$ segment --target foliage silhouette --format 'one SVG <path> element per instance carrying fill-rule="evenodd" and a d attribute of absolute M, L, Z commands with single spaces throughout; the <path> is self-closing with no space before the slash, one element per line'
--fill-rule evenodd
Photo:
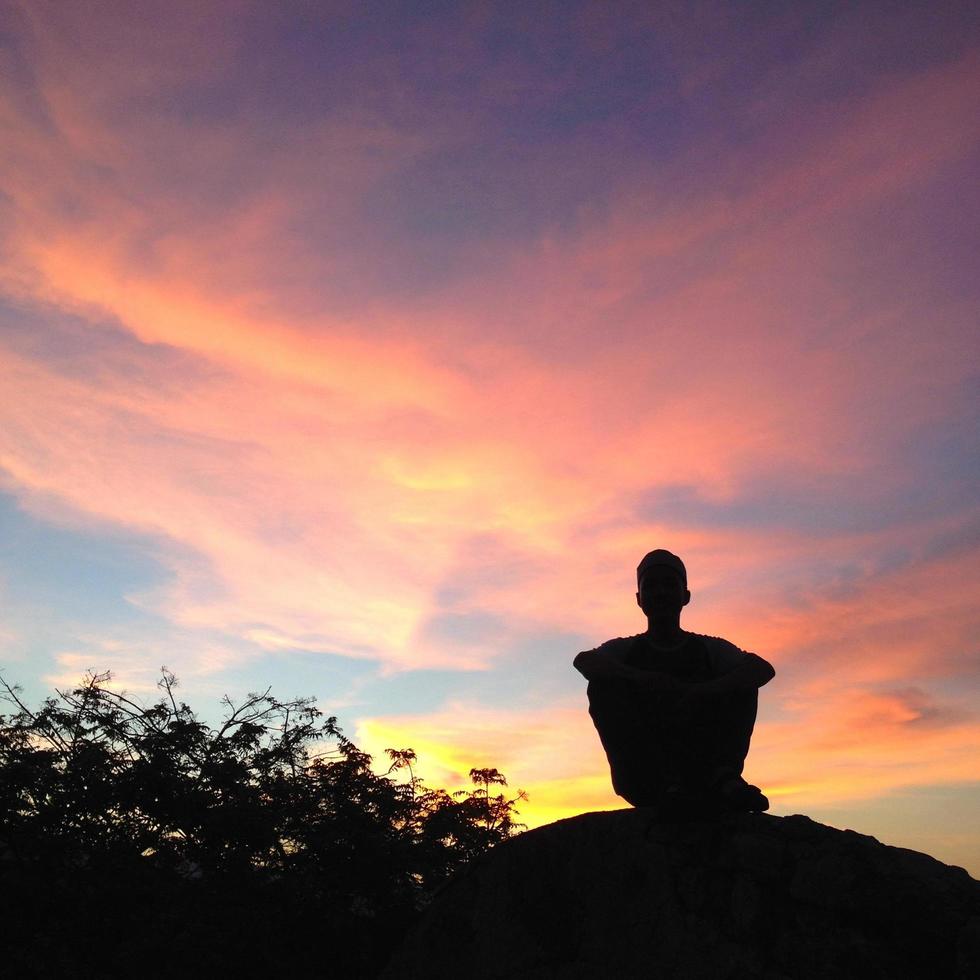
<path fill-rule="evenodd" d="M 507 783 L 496 769 L 472 769 L 473 791 L 451 793 L 427 787 L 414 772 L 414 751 L 387 749 L 390 766 L 384 775 L 310 699 L 278 700 L 268 691 L 248 695 L 240 705 L 224 698 L 224 719 L 216 728 L 203 723 L 177 695 L 177 680 L 164 668 L 157 702 L 146 706 L 112 687 L 109 673 L 89 674 L 75 690 L 58 692 L 34 711 L 22 701 L 19 689 L 0 679 L 0 696 L 10 712 L 0 716 L 0 904 L 5 937 L 0 952 L 9 975 L 93 977 L 172 974 L 256 976 L 274 971 L 315 969 L 328 975 L 356 977 L 375 975 L 411 918 L 438 886 L 469 860 L 518 831 L 515 804 L 526 796 L 490 792 Z"/>

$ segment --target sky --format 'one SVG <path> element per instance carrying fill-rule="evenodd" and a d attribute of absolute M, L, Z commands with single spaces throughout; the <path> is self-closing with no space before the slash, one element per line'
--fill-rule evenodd
<path fill-rule="evenodd" d="M 413 747 L 430 786 L 466 786 L 470 767 L 496 767 L 530 797 L 520 810 L 528 826 L 618 805 L 572 659 L 577 652 L 646 628 L 635 602 L 635 565 L 648 549 L 666 547 L 685 558 L 693 597 L 682 625 L 732 642 L 773 662 L 745 775 L 768 793 L 774 814 L 804 813 L 980 872 L 978 384 L 980 25 L 971 3 L 474 3 L 0 2 L 0 669 L 33 700 L 107 668 L 122 688 L 150 700 L 162 664 L 177 673 L 185 699 L 206 716 L 222 698 L 271 687 L 279 697 L 314 696 L 363 750 Z"/>

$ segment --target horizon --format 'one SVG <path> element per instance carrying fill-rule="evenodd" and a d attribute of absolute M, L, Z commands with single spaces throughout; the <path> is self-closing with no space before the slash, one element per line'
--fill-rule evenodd
<path fill-rule="evenodd" d="M 980 32 L 971 4 L 830 4 L 809 8 L 571 3 L 513 10 L 476 3 L 271 6 L 247 2 L 109 3 L 0 6 L 1 105 L 8 135 L 0 152 L 0 670 L 32 702 L 92 671 L 111 670 L 119 687 L 152 699 L 161 664 L 175 671 L 188 704 L 213 718 L 220 698 L 271 687 L 276 697 L 311 696 L 365 752 L 412 747 L 428 785 L 466 787 L 470 768 L 496 767 L 529 796 L 519 818 L 532 827 L 575 813 L 626 806 L 614 795 L 573 656 L 646 627 L 634 598 L 636 562 L 655 547 L 684 558 L 693 598 L 681 626 L 728 640 L 772 662 L 745 771 L 781 815 L 796 813 L 928 853 L 980 877 L 978 668 L 977 228 Z"/>

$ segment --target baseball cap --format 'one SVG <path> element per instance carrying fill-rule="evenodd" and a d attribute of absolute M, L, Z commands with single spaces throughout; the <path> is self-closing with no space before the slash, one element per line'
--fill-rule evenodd
<path fill-rule="evenodd" d="M 637 568 L 637 578 L 638 586 L 645 571 L 653 566 L 665 566 L 671 568 L 679 574 L 685 586 L 687 585 L 687 577 L 685 565 L 679 557 L 664 549 L 655 549 L 644 556 Z"/>

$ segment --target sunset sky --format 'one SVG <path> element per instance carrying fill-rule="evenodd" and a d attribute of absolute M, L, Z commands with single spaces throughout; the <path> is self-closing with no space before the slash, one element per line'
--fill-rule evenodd
<path fill-rule="evenodd" d="M 95 668 L 146 699 L 165 663 L 198 711 L 270 684 L 278 696 L 315 695 L 361 748 L 414 747 L 429 785 L 463 786 L 471 766 L 495 766 L 530 796 L 521 813 L 529 825 L 617 804 L 572 656 L 646 625 L 634 601 L 636 561 L 662 546 L 686 559 L 693 597 L 682 624 L 766 656 L 778 675 L 765 690 L 746 776 L 769 793 L 775 814 L 802 813 L 980 871 L 978 384 L 980 29 L 972 3 L 813 3 L 67 2 L 0 2 L 0 669 L 33 700 Z"/>

